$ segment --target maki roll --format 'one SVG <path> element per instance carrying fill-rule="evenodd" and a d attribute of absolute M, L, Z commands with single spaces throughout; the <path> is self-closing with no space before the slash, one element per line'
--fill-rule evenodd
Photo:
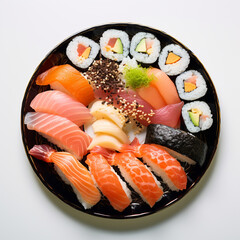
<path fill-rule="evenodd" d="M 208 104 L 202 101 L 196 101 L 185 104 L 182 109 L 182 116 L 184 121 L 187 128 L 190 132 L 195 133 L 209 129 L 212 125 L 213 121 L 211 112 L 210 108 Z"/>
<path fill-rule="evenodd" d="M 205 81 L 201 74 L 198 71 L 190 70 L 181 74 L 177 77 L 175 82 L 180 98 L 186 100 L 195 100 L 205 95 L 207 91 L 207 86 Z"/>
<path fill-rule="evenodd" d="M 138 61 L 144 63 L 150 64 L 155 62 L 159 56 L 160 50 L 160 41 L 152 34 L 144 32 L 140 32 L 133 36 L 133 37 L 131 41 L 130 50 L 131 55 Z"/>
<path fill-rule="evenodd" d="M 106 31 L 105 31 L 100 39 L 100 42 L 101 52 L 103 56 L 112 60 L 118 61 L 122 61 L 124 57 L 127 57 L 129 53 L 129 42 L 130 44 L 129 38 L 127 33 L 120 30 L 110 29 Z"/>
<path fill-rule="evenodd" d="M 174 44 L 170 44 L 163 48 L 162 52 L 160 54 L 158 63 L 161 70 L 165 72 L 168 75 L 172 76 L 177 75 L 185 71 L 187 68 L 190 62 L 190 57 L 187 51 L 178 45 Z"/>
<path fill-rule="evenodd" d="M 90 66 L 96 57 L 98 53 L 100 48 L 98 44 L 92 40 L 86 37 L 80 36 L 76 36 L 68 45 L 66 51 L 66 53 L 71 62 L 78 67 L 84 69 Z"/>
<path fill-rule="evenodd" d="M 198 163 L 201 167 L 205 160 L 206 155 L 207 151 L 207 144 L 202 141 L 194 135 L 179 129 L 172 128 L 164 125 L 158 124 L 150 124 L 147 128 L 147 133 L 145 143 L 151 144 L 152 143 L 160 145 L 171 155 L 181 161 L 186 162 L 190 164 L 194 164 Z"/>

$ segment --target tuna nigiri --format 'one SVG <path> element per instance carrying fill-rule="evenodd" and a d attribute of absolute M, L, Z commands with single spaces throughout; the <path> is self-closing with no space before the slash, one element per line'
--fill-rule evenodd
<path fill-rule="evenodd" d="M 44 112 L 46 113 L 58 115 L 64 117 L 68 119 L 77 125 L 80 126 L 92 119 L 92 116 L 88 108 L 87 108 L 81 103 L 70 96 L 60 91 L 56 90 L 50 90 L 48 91 L 42 92 L 37 95 L 36 96 L 32 101 L 30 105 L 36 112 Z"/>
<path fill-rule="evenodd" d="M 82 159 L 83 155 L 87 154 L 87 148 L 91 141 L 91 137 L 84 132 L 75 124 L 66 118 L 55 115 L 44 113 L 32 112 L 28 112 L 25 117 L 24 122 L 29 130 L 34 130 L 62 149 L 66 150 L 72 154 L 78 159 Z"/>
<path fill-rule="evenodd" d="M 56 170 L 62 179 L 68 184 L 72 187 L 78 199 L 85 209 L 91 208 L 93 206 L 101 199 L 101 195 L 95 185 L 90 173 L 72 154 L 65 152 L 57 152 L 48 145 L 36 145 L 28 152 L 33 156 L 40 160 L 50 163 L 54 163 Z"/>
<path fill-rule="evenodd" d="M 152 170 L 156 175 L 161 177 L 166 184 L 168 185 L 171 190 L 176 191 L 182 190 L 186 189 L 187 181 L 187 177 L 185 172 L 179 162 L 166 151 L 158 145 L 154 144 L 139 144 L 136 138 L 131 145 L 123 145 L 121 151 L 124 152 L 132 152 L 137 157 L 142 158 L 145 163 L 150 166 Z"/>
<path fill-rule="evenodd" d="M 128 207 L 131 202 L 130 190 L 127 188 L 126 183 L 122 181 L 112 168 L 107 161 L 101 154 L 95 153 L 90 153 L 87 157 L 86 163 L 88 164 L 90 171 L 94 178 L 96 182 L 99 189 L 100 189 L 104 196 L 106 196 L 110 203 L 114 209 L 121 212 L 126 208 Z"/>
<path fill-rule="evenodd" d="M 123 177 L 150 207 L 154 206 L 156 202 L 160 200 L 163 194 L 163 191 L 160 184 L 148 168 L 139 160 L 135 157 L 133 153 L 120 153 L 112 152 L 103 148 L 99 147 L 95 147 L 91 152 L 100 152 L 106 157 L 110 164 L 118 166 Z"/>
<path fill-rule="evenodd" d="M 54 89 L 59 90 L 66 93 L 70 95 L 79 101 L 86 106 L 91 102 L 94 100 L 94 95 L 93 90 L 91 86 L 81 73 L 70 65 L 67 64 L 63 65 L 55 66 L 44 72 L 37 77 L 36 84 L 39 85 L 49 85 L 50 83 L 51 88 Z"/>

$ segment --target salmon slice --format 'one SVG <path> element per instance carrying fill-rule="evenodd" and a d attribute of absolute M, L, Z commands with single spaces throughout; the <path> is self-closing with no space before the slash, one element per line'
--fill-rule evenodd
<path fill-rule="evenodd" d="M 136 91 L 141 98 L 147 102 L 155 109 L 159 109 L 167 105 L 163 98 L 160 94 L 158 90 L 155 86 L 150 83 L 150 85 L 146 87 L 143 87 L 136 89 Z"/>
<path fill-rule="evenodd" d="M 133 153 L 128 152 L 122 153 L 118 153 L 102 147 L 96 145 L 91 151 L 91 153 L 98 153 L 102 155 L 106 158 L 110 165 L 118 166 L 120 170 L 122 176 L 150 207 L 153 207 L 157 201 L 158 201 L 162 198 L 163 192 L 159 182 L 147 167 L 141 161 L 137 159 Z"/>
<path fill-rule="evenodd" d="M 174 84 L 171 79 L 167 76 L 168 75 L 159 69 L 155 68 L 150 68 L 148 71 L 148 75 L 153 77 L 154 78 L 151 82 L 151 85 L 155 86 L 158 90 L 160 94 L 168 106 L 168 104 L 175 104 L 181 102 L 181 101 L 178 95 L 177 90 Z"/>
<path fill-rule="evenodd" d="M 153 207 L 157 201 L 158 201 L 162 198 L 163 192 L 162 188 L 161 188 L 160 184 L 148 168 L 139 160 L 135 157 L 133 153 L 116 153 L 114 154 L 114 158 L 115 166 L 116 164 L 119 168 L 123 177 L 150 207 Z"/>
<path fill-rule="evenodd" d="M 112 168 L 107 161 L 101 154 L 95 153 L 90 153 L 87 157 L 86 163 L 88 164 L 90 171 L 94 178 L 96 182 L 98 187 L 103 194 L 105 196 L 106 196 L 113 208 L 118 211 L 121 212 L 127 207 L 128 207 L 131 202 L 130 190 L 127 188 L 126 183 L 122 181 Z"/>
<path fill-rule="evenodd" d="M 86 209 L 90 208 L 99 202 L 101 195 L 99 191 L 95 185 L 90 173 L 72 154 L 65 152 L 57 152 L 48 145 L 36 145 L 28 152 L 33 156 L 40 160 L 50 163 L 54 163 L 55 168 L 62 179 L 68 184 L 72 187 L 79 201 L 83 206 Z"/>
<path fill-rule="evenodd" d="M 64 65 L 55 66 L 44 72 L 37 77 L 36 82 L 37 85 L 49 85 L 50 83 L 51 88 L 54 89 L 62 91 L 73 97 L 86 106 L 91 102 L 94 100 L 94 94 L 93 89 L 86 79 L 85 79 L 81 73 L 70 65 L 66 64 Z"/>
<path fill-rule="evenodd" d="M 80 126 L 92 119 L 92 116 L 88 108 L 87 108 L 81 103 L 70 96 L 60 91 L 56 90 L 50 90 L 38 94 L 32 101 L 30 105 L 36 112 L 44 112 L 46 113 L 58 115 L 64 117 L 68 119 L 77 125 Z"/>
<path fill-rule="evenodd" d="M 63 117 L 46 113 L 30 112 L 25 115 L 24 122 L 29 130 L 34 130 L 36 131 L 51 142 L 61 148 L 69 152 L 74 155 L 77 159 L 81 159 L 87 152 L 87 148 L 91 141 L 91 137 L 84 132 L 75 124 L 69 120 Z"/>
<path fill-rule="evenodd" d="M 161 177 L 171 190 L 176 191 L 182 190 L 186 189 L 187 181 L 187 177 L 185 172 L 180 163 L 165 150 L 158 145 L 154 144 L 144 144 L 140 145 L 138 141 L 134 141 L 133 145 L 123 145 L 121 151 L 124 152 L 132 152 L 137 157 L 142 158 L 145 163 L 150 166 L 152 170 L 156 175 Z"/>

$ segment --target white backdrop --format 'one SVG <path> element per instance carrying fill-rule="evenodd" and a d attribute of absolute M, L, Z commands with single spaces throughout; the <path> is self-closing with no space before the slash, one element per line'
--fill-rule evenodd
<path fill-rule="evenodd" d="M 103 0 L 99 1 L 61 0 L 50 1 L 42 0 L 31 1 L 1 0 L 0 9 L 0 78 L 2 91 L 0 95 L 1 113 L 1 122 L 0 207 L 0 239 L 97 239 L 144 239 L 148 238 L 169 239 L 229 239 L 233 240 L 240 239 L 239 221 L 240 207 L 239 201 L 240 195 L 239 185 L 240 179 L 240 158 L 237 150 L 239 143 L 239 108 L 238 99 L 240 87 L 239 69 L 240 51 L 240 21 L 239 12 L 240 4 L 239 0 L 219 1 L 203 0 L 199 1 L 183 0 L 162 1 L 154 0 L 150 1 L 132 0 L 113 1 Z M 35 69 L 48 52 L 67 37 L 86 28 L 110 22 L 130 22 L 142 24 L 162 30 L 171 35 L 191 49 L 203 64 L 210 75 L 216 88 L 220 102 L 222 122 L 220 139 L 217 152 L 211 165 L 199 184 L 180 201 L 168 208 L 150 216 L 129 220 L 110 220 L 87 215 L 76 210 L 65 204 L 49 192 L 41 183 L 33 171 L 25 154 L 21 138 L 20 125 L 20 118 L 21 102 L 27 85 Z"/>

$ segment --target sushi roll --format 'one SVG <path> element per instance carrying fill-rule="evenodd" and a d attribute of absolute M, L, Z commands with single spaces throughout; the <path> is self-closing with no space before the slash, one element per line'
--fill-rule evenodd
<path fill-rule="evenodd" d="M 184 120 L 185 124 L 187 128 L 190 132 L 195 133 L 209 129 L 212 125 L 213 121 L 210 106 L 209 108 L 208 104 L 202 101 L 196 101 L 185 104 L 182 109 L 182 116 Z"/>
<path fill-rule="evenodd" d="M 121 30 L 109 29 L 103 33 L 101 39 L 100 37 L 100 42 L 101 52 L 103 56 L 112 60 L 117 61 L 122 61 L 124 57 L 127 57 L 129 53 L 129 45 L 130 43 L 129 38 L 127 33 Z"/>
<path fill-rule="evenodd" d="M 187 51 L 178 45 L 174 44 L 170 44 L 163 48 L 163 49 L 160 54 L 158 63 L 161 70 L 165 72 L 168 75 L 172 76 L 177 75 L 185 71 L 187 68 L 190 62 L 190 57 Z"/>
<path fill-rule="evenodd" d="M 71 62 L 78 67 L 84 69 L 89 67 L 92 63 L 96 57 L 98 53 L 100 48 L 98 44 L 92 40 L 86 37 L 80 36 L 76 36 L 68 45 L 66 51 L 66 53 Z"/>
<path fill-rule="evenodd" d="M 175 82 L 180 98 L 186 100 L 195 100 L 202 97 L 206 94 L 207 90 L 207 86 L 205 81 L 202 75 L 197 71 L 193 70 L 190 70 L 183 73 L 177 77 Z"/>
<path fill-rule="evenodd" d="M 133 36 L 133 37 L 131 41 L 130 50 L 131 55 L 138 61 L 144 63 L 150 64 L 155 62 L 159 56 L 160 50 L 160 41 L 152 34 L 144 32 L 140 32 Z"/>
<path fill-rule="evenodd" d="M 207 151 L 207 144 L 202 141 L 198 138 L 192 134 L 179 129 L 177 129 L 160 124 L 150 124 L 147 128 L 147 133 L 145 143 L 152 144 L 156 144 L 160 145 L 170 154 L 174 157 L 183 162 L 186 162 L 192 165 L 198 163 L 201 167 L 205 160 L 206 155 Z"/>

